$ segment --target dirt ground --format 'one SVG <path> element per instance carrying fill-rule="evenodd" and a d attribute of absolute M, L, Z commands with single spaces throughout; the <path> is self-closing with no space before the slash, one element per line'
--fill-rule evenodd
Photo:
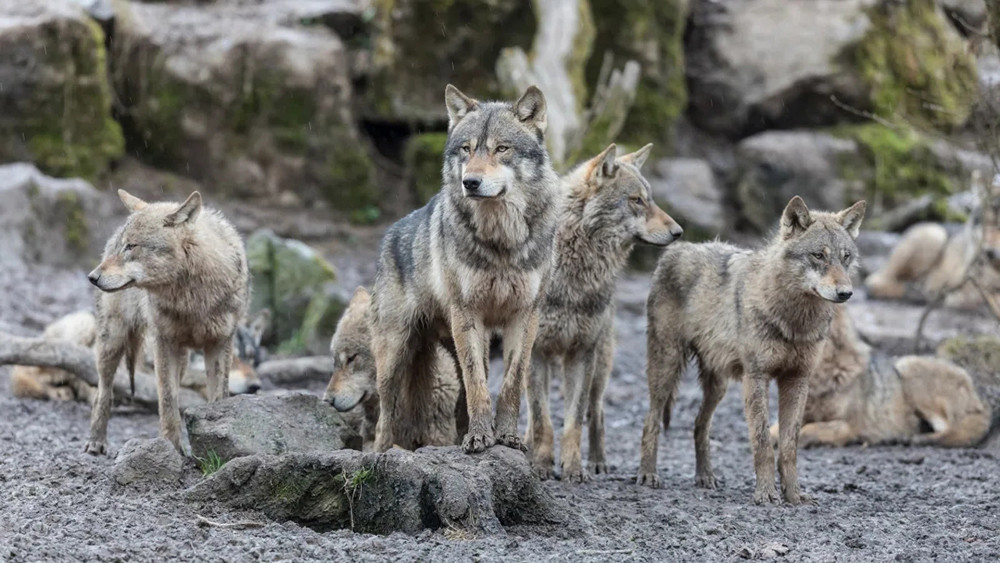
<path fill-rule="evenodd" d="M 817 499 L 817 505 L 795 508 L 752 505 L 753 473 L 739 387 L 734 385 L 716 413 L 712 434 L 712 456 L 723 485 L 713 492 L 694 488 L 693 423 L 701 395 L 692 373 L 684 377 L 671 428 L 661 439 L 659 469 L 665 487 L 655 490 L 635 486 L 641 426 L 648 405 L 644 371 L 645 331 L 644 301 L 648 290 L 648 274 L 630 274 L 618 290 L 618 350 L 613 378 L 607 393 L 608 458 L 613 473 L 579 486 L 552 480 L 544 486 L 585 520 L 584 533 L 529 527 L 509 528 L 505 537 L 461 537 L 441 531 L 407 535 L 374 536 L 345 531 L 319 533 L 293 523 L 270 522 L 257 514 L 204 514 L 217 521 L 260 520 L 264 527 L 240 530 L 199 526 L 193 509 L 173 489 L 138 493 L 114 487 L 109 477 L 114 457 L 95 458 L 82 453 L 90 410 L 82 404 L 16 400 L 9 395 L 9 368 L 0 368 L 0 487 L 0 561 L 105 560 L 301 561 L 330 559 L 423 561 L 514 560 L 589 560 L 596 561 L 727 560 L 774 557 L 813 561 L 902 560 L 982 561 L 1000 559 L 1000 460 L 990 451 L 892 447 L 858 447 L 804 450 L 798 459 L 803 490 Z M 0 271 L 0 330 L 31 335 L 55 317 L 92 304 L 84 272 Z M 156 415 L 115 413 L 108 430 L 112 455 L 130 438 L 156 436 Z M 372 246 L 333 255 L 346 286 L 364 282 L 371 275 Z M 184 482 L 188 486 L 201 477 L 191 461 Z M 561 427 L 561 404 L 555 404 L 556 426 Z M 499 364 L 494 363 L 492 386 L 497 388 Z"/>

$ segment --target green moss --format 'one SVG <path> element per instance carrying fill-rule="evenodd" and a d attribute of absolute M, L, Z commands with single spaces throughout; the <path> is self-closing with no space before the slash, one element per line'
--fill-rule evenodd
<path fill-rule="evenodd" d="M 341 142 L 331 144 L 329 153 L 325 155 L 326 160 L 319 172 L 319 178 L 322 195 L 338 210 L 347 212 L 352 221 L 360 223 L 371 223 L 378 219 L 380 198 L 375 183 L 375 172 L 373 164 L 368 154 L 359 141 L 344 134 Z"/>
<path fill-rule="evenodd" d="M 892 118 L 901 118 L 916 125 L 948 129 L 965 122 L 978 95 L 978 78 L 975 59 L 942 16 L 933 0 L 903 0 L 899 2 L 878 2 L 869 12 L 872 25 L 862 40 L 847 53 L 848 64 L 859 72 L 870 91 L 870 100 L 875 113 Z"/>
<path fill-rule="evenodd" d="M 59 194 L 57 204 L 57 211 L 64 219 L 66 241 L 70 249 L 83 253 L 87 251 L 89 246 L 90 232 L 82 205 L 76 192 L 66 191 Z"/>
<path fill-rule="evenodd" d="M 941 343 L 936 351 L 938 356 L 951 361 L 973 373 L 980 376 L 992 376 L 992 380 L 996 383 L 1000 383 L 1000 337 L 988 334 L 961 336 L 950 338 Z"/>
<path fill-rule="evenodd" d="M 588 0 L 578 0 L 577 4 L 578 10 L 578 28 L 573 40 L 571 52 L 565 63 L 576 99 L 578 110 L 583 110 L 588 98 L 588 87 L 585 71 L 587 62 L 590 57 L 596 33 L 593 18 Z M 549 0 L 534 0 L 543 2 Z"/>
<path fill-rule="evenodd" d="M 408 179 L 417 201 L 421 205 L 425 204 L 434 195 L 440 191 L 442 183 L 442 170 L 443 156 L 448 137 L 447 133 L 425 133 L 411 136 L 405 148 L 404 159 Z"/>
<path fill-rule="evenodd" d="M 606 52 L 611 51 L 619 65 L 625 60 L 634 59 L 642 65 L 642 74 L 636 93 L 635 101 L 617 140 L 630 142 L 640 146 L 650 142 L 656 142 L 661 149 L 669 151 L 672 143 L 674 125 L 687 107 L 687 94 L 684 70 L 684 54 L 683 37 L 687 16 L 687 2 L 683 0 L 665 0 L 657 2 L 642 0 L 590 0 L 597 31 L 593 52 L 587 67 L 587 79 L 591 84 L 596 81 Z"/>

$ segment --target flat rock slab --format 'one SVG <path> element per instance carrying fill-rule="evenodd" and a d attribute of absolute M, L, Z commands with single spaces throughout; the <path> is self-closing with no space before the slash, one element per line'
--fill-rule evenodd
<path fill-rule="evenodd" d="M 203 457 L 213 450 L 223 461 L 250 455 L 274 455 L 288 453 L 324 453 L 347 448 L 361 450 L 361 436 L 346 424 L 340 413 L 314 395 L 303 393 L 288 393 L 277 395 L 240 395 L 217 402 L 192 407 L 183 412 L 193 453 L 196 457 Z"/>
<path fill-rule="evenodd" d="M 580 518 L 541 486 L 522 452 L 499 445 L 480 454 L 467 455 L 456 446 L 423 448 L 414 452 L 396 449 L 383 453 L 364 453 L 345 450 L 321 454 L 291 454 L 280 456 L 251 456 L 231 461 L 211 477 L 188 490 L 184 495 L 190 501 L 239 510 L 258 510 L 276 520 L 291 520 L 319 531 L 350 529 L 361 532 L 386 534 L 396 531 L 415 533 L 424 529 L 449 528 L 473 533 L 504 534 L 504 525 L 556 525 L 564 530 L 580 530 Z"/>

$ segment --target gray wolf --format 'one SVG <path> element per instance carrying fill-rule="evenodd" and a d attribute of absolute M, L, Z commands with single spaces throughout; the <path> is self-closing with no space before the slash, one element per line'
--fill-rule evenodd
<path fill-rule="evenodd" d="M 11 373 L 11 390 L 14 397 L 47 400 L 76 400 L 92 403 L 96 395 L 96 388 L 72 374 L 61 369 L 32 366 L 14 366 Z M 260 389 L 261 383 L 255 368 L 260 363 L 261 355 L 260 339 L 269 321 L 270 312 L 264 309 L 250 322 L 241 322 L 234 337 L 233 356 L 228 385 L 231 394 L 251 394 Z M 41 337 L 46 340 L 63 341 L 90 348 L 96 342 L 97 320 L 90 311 L 79 311 L 65 316 L 47 326 Z M 191 362 L 180 385 L 197 391 L 207 400 L 206 377 L 203 359 L 192 357 Z M 147 354 L 145 365 L 135 367 L 141 377 L 146 371 L 152 373 L 152 356 Z M 150 350 L 153 346 L 147 345 L 143 350 Z"/>
<path fill-rule="evenodd" d="M 250 290 L 249 274 L 243 242 L 233 226 L 217 211 L 203 208 L 200 193 L 194 192 L 180 205 L 168 202 L 148 203 L 119 189 L 119 196 L 130 213 L 125 223 L 108 241 L 100 265 L 89 274 L 89 281 L 99 289 L 96 304 L 98 333 L 96 351 L 99 379 L 98 394 L 93 406 L 90 435 L 84 450 L 94 455 L 105 454 L 107 426 L 112 400 L 112 386 L 115 372 L 123 355 L 130 374 L 134 374 L 145 332 L 151 330 L 157 384 L 161 435 L 182 452 L 182 434 L 177 391 L 187 366 L 189 349 L 202 349 L 205 356 L 208 401 L 216 401 L 228 395 L 228 379 L 237 324 L 246 315 Z"/>
<path fill-rule="evenodd" d="M 330 345 L 330 352 L 334 365 L 334 371 L 323 399 L 341 412 L 348 412 L 360 405 L 363 414 L 359 431 L 364 441 L 364 448 L 369 451 L 374 445 L 375 431 L 379 416 L 379 399 L 374 356 L 371 350 L 371 332 L 369 326 L 370 295 L 364 287 L 358 287 L 338 324 Z M 417 403 L 405 394 L 398 398 L 399 414 L 397 427 L 393 429 L 394 444 L 407 449 L 415 449 L 427 445 L 452 445 L 458 442 L 459 430 L 456 426 L 456 410 L 466 411 L 466 405 L 459 402 L 460 381 L 452 357 L 439 345 L 432 374 L 430 403 Z"/>
<path fill-rule="evenodd" d="M 497 443 L 521 449 L 517 426 L 522 388 L 538 326 L 538 310 L 551 270 L 553 240 L 559 211 L 559 184 L 544 144 L 546 106 L 543 92 L 532 86 L 514 103 L 476 101 L 449 84 L 444 93 L 449 122 L 442 172 L 442 190 L 425 205 L 394 224 L 383 238 L 371 303 L 372 349 L 376 365 L 380 409 L 374 448 L 382 452 L 393 445 L 400 416 L 400 396 L 428 405 L 432 398 L 431 384 L 438 345 L 443 345 L 456 362 L 463 381 L 469 429 L 462 442 L 466 452 L 480 452 Z M 487 385 L 489 340 L 494 330 L 502 336 L 505 370 L 494 417 Z"/>
<path fill-rule="evenodd" d="M 818 365 L 836 305 L 852 297 L 851 272 L 859 266 L 855 242 L 867 205 L 862 201 L 839 213 L 811 212 L 798 195 L 789 202 L 782 215 L 779 231 L 768 245 L 754 252 L 719 242 L 697 244 L 677 243 L 666 249 L 658 262 L 647 304 L 648 325 L 647 370 L 651 406 L 644 425 L 638 483 L 657 487 L 656 458 L 660 424 L 667 429 L 680 375 L 691 356 L 698 358 L 703 401 L 695 422 L 696 485 L 708 488 L 717 487 L 709 456 L 709 436 L 712 414 L 724 395 L 729 378 L 743 380 L 745 409 L 756 476 L 755 503 L 779 502 L 775 482 L 775 463 L 768 430 L 768 388 L 771 378 L 777 379 L 779 394 L 779 469 L 783 499 L 792 505 L 810 501 L 799 489 L 796 464 L 797 444 L 810 378 Z"/>
<path fill-rule="evenodd" d="M 799 441 L 801 447 L 820 445 L 839 446 L 860 442 L 870 444 L 887 442 L 952 447 L 970 447 L 980 442 L 990 429 L 991 409 L 981 398 L 969 374 L 957 365 L 938 358 L 918 356 L 891 358 L 872 351 L 859 337 L 843 307 L 836 306 L 829 337 L 824 343 L 821 362 L 811 378 Z M 772 442 L 778 439 L 778 427 L 771 426 Z"/>
<path fill-rule="evenodd" d="M 561 442 L 562 479 L 580 482 L 591 478 L 582 464 L 580 443 L 584 417 L 589 412 L 589 457 L 594 473 L 607 473 L 604 448 L 603 396 L 611 370 L 614 349 L 613 328 L 614 311 L 613 296 L 615 283 L 637 241 L 664 247 L 683 235 L 681 227 L 652 200 L 649 184 L 640 171 L 653 145 L 648 145 L 633 153 L 618 157 L 616 146 L 612 144 L 600 154 L 579 166 L 562 179 L 563 211 L 556 235 L 554 267 L 547 294 L 543 302 L 528 388 L 528 431 L 526 439 L 531 448 L 533 466 L 541 478 L 552 476 L 554 438 L 549 409 L 550 378 L 562 370 L 565 405 L 564 427 Z"/>

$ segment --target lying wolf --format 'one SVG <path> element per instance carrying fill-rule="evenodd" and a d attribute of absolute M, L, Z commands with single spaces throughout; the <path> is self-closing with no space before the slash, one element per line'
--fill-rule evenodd
<path fill-rule="evenodd" d="M 98 334 L 96 348 L 99 377 L 98 394 L 93 406 L 90 434 L 84 451 L 97 455 L 106 453 L 107 424 L 112 403 L 112 386 L 116 370 L 123 355 L 130 374 L 134 373 L 146 330 L 151 331 L 159 402 L 160 431 L 179 451 L 183 451 L 181 421 L 177 396 L 179 383 L 183 378 L 190 349 L 204 349 L 209 402 L 227 397 L 233 341 L 239 321 L 246 315 L 250 290 L 249 273 L 243 242 L 233 226 L 217 211 L 202 208 L 201 194 L 193 192 L 184 203 L 148 203 L 119 189 L 119 196 L 130 212 L 125 224 L 109 239 L 100 265 L 89 274 L 89 279 L 100 291 L 97 297 Z"/>
<path fill-rule="evenodd" d="M 648 379 L 651 406 L 644 425 L 638 483 L 659 487 L 656 462 L 660 423 L 667 429 L 680 377 L 690 356 L 697 357 L 704 398 L 695 422 L 696 484 L 711 489 L 717 485 L 709 457 L 709 436 L 712 414 L 724 395 L 729 378 L 742 380 L 757 485 L 753 496 L 755 503 L 779 502 L 775 481 L 775 463 L 768 430 L 768 388 L 770 379 L 777 379 L 779 394 L 779 468 L 783 498 L 792 505 L 810 501 L 799 489 L 796 464 L 797 442 L 811 377 L 820 362 L 836 303 L 843 303 L 853 295 L 850 274 L 857 266 L 855 241 L 865 212 L 865 201 L 837 213 L 811 212 L 798 195 L 789 202 L 782 215 L 779 232 L 769 245 L 755 252 L 718 242 L 696 244 L 676 243 L 665 250 L 658 263 L 647 304 L 648 324 Z"/>
<path fill-rule="evenodd" d="M 369 326 L 370 294 L 362 287 L 358 287 L 338 324 L 330 345 L 330 351 L 334 365 L 334 371 L 323 399 L 341 412 L 348 412 L 361 404 L 363 415 L 359 431 L 364 441 L 364 448 L 369 451 L 374 445 L 375 431 L 379 416 L 379 397 L 377 389 L 375 364 L 371 349 L 371 334 Z M 407 389 L 400 390 L 398 426 L 393 429 L 394 444 L 407 449 L 415 449 L 427 445 L 455 445 L 465 428 L 456 428 L 456 414 L 464 414 L 467 405 L 459 399 L 461 385 L 452 359 L 443 348 L 438 347 L 430 388 L 431 401 L 427 404 L 407 395 Z"/>
<path fill-rule="evenodd" d="M 76 400 L 92 403 L 96 395 L 96 388 L 74 375 L 61 369 L 32 366 L 14 366 L 11 372 L 11 390 L 14 397 L 47 400 Z M 261 357 L 260 340 L 270 318 L 270 311 L 264 310 L 250 322 L 241 322 L 234 340 L 232 367 L 229 373 L 229 389 L 231 394 L 251 394 L 260 389 L 261 383 L 255 368 L 259 365 Z M 96 318 L 88 311 L 79 311 L 58 319 L 46 327 L 42 339 L 67 342 L 88 348 L 94 345 L 96 338 Z M 206 378 L 203 360 L 192 359 L 181 386 L 195 390 L 207 399 Z M 152 372 L 152 357 L 147 355 L 143 366 L 136 366 L 139 372 Z"/>
<path fill-rule="evenodd" d="M 980 442 L 989 430 L 992 410 L 980 397 L 969 373 L 950 362 L 930 357 L 908 356 L 893 359 L 874 353 L 859 337 L 843 307 L 836 307 L 829 338 L 825 343 L 821 363 L 812 376 L 799 441 L 801 447 L 819 445 L 840 446 L 860 442 L 871 444 L 886 442 L 962 447 L 972 446 Z M 771 426 L 772 442 L 778 439 L 778 425 Z"/>
<path fill-rule="evenodd" d="M 376 365 L 380 410 L 374 448 L 383 452 L 396 442 L 395 430 L 401 422 L 401 396 L 428 405 L 433 399 L 432 383 L 439 346 L 444 346 L 455 360 L 462 375 L 468 408 L 469 429 L 462 444 L 467 453 L 483 451 L 496 443 L 516 448 L 523 447 L 517 428 L 522 388 L 538 326 L 538 310 L 551 271 L 553 239 L 559 210 L 558 181 L 545 148 L 546 106 L 542 92 L 531 86 L 516 103 L 483 102 L 467 97 L 449 84 L 445 94 L 449 123 L 442 173 L 443 187 L 427 204 L 393 225 L 383 238 L 371 303 L 372 349 Z M 494 330 L 502 335 L 505 370 L 494 417 L 487 385 L 489 340 Z"/>
<path fill-rule="evenodd" d="M 619 157 L 613 143 L 600 154 L 568 174 L 562 181 L 564 196 L 563 212 L 556 236 L 554 269 L 548 291 L 543 303 L 538 335 L 533 352 L 533 366 L 528 388 L 528 436 L 534 469 L 543 479 L 552 476 L 554 438 L 549 409 L 550 379 L 554 373 L 562 372 L 565 405 L 564 426 L 561 442 L 562 479 L 578 482 L 588 480 L 589 474 L 582 464 L 580 441 L 584 417 L 589 412 L 589 457 L 594 473 L 605 473 L 603 395 L 612 368 L 614 319 L 613 293 L 616 281 L 636 241 L 665 247 L 682 235 L 682 228 L 652 200 L 649 184 L 639 171 L 653 146 L 648 145 L 633 153 Z"/>

